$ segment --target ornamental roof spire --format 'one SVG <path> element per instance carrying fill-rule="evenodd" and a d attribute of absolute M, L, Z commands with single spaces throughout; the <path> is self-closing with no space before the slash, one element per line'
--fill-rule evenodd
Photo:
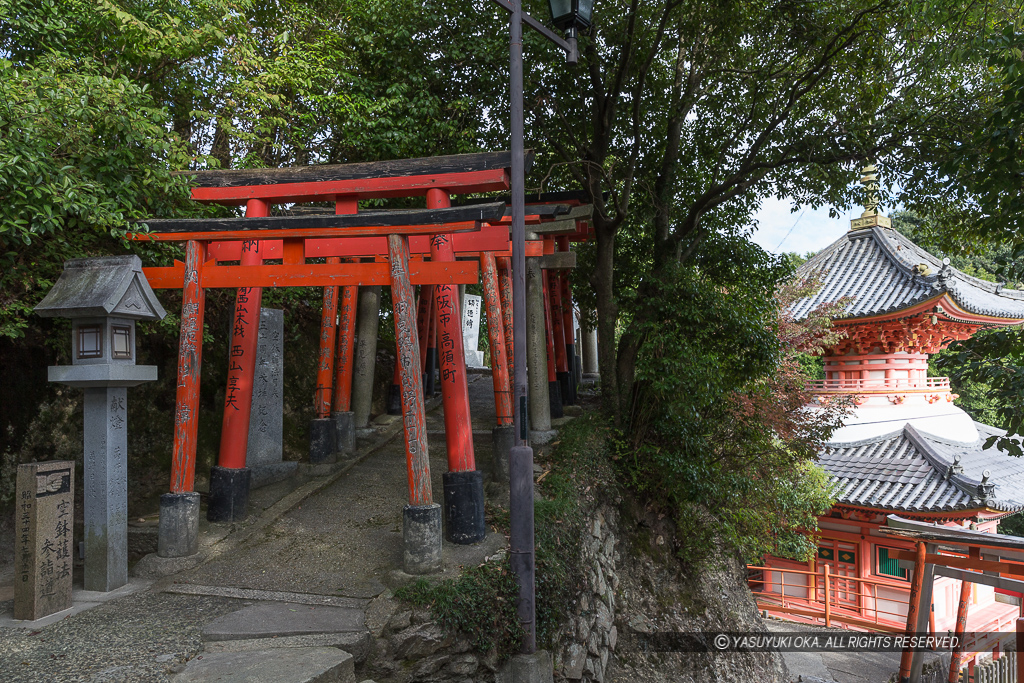
<path fill-rule="evenodd" d="M 879 213 L 878 183 L 877 168 L 872 164 L 868 164 L 862 171 L 861 183 L 865 188 L 864 210 L 860 217 L 851 220 L 851 231 L 859 230 L 876 226 L 891 227 L 891 219 Z"/>

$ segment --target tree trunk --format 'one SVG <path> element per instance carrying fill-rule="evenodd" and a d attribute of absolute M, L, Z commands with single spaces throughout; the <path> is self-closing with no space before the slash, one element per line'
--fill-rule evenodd
<path fill-rule="evenodd" d="M 216 121 L 215 130 L 211 147 L 210 155 L 220 162 L 220 168 L 225 169 L 231 168 L 232 164 L 232 159 L 230 141 L 227 133 L 222 125 L 219 116 Z"/>

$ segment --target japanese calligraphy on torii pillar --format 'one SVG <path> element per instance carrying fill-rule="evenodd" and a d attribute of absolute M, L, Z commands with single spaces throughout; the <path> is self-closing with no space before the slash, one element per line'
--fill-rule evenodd
<path fill-rule="evenodd" d="M 407 238 L 399 235 L 389 235 L 388 240 L 392 290 L 402 398 L 403 420 L 406 439 L 407 461 L 411 506 L 432 505 L 432 498 L 423 393 L 420 370 L 420 362 L 412 288 L 408 273 L 409 256 Z"/>

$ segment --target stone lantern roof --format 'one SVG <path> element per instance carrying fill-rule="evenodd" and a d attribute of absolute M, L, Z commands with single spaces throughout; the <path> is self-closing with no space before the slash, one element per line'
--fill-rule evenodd
<path fill-rule="evenodd" d="M 47 295 L 33 310 L 42 317 L 84 318 L 113 316 L 137 320 L 162 320 L 166 313 L 143 274 L 141 259 L 135 255 L 124 255 L 93 258 L 73 259 L 65 262 L 64 271 Z"/>

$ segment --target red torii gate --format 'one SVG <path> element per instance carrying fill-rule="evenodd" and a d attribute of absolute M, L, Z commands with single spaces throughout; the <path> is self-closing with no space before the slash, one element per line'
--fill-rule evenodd
<path fill-rule="evenodd" d="M 245 330 L 259 310 L 249 308 L 251 289 L 269 286 L 344 286 L 390 284 L 394 289 L 410 484 L 410 505 L 406 509 L 406 571 L 432 571 L 440 560 L 440 515 L 430 496 L 426 449 L 422 405 L 422 382 L 412 380 L 412 368 L 419 368 L 419 346 L 413 336 L 412 284 L 462 284 L 476 281 L 476 265 L 455 262 L 449 233 L 480 228 L 481 221 L 501 216 L 487 213 L 492 207 L 448 207 L 448 191 L 480 192 L 507 188 L 507 152 L 338 166 L 202 173 L 207 186 L 193 189 L 195 200 L 246 205 L 247 218 L 148 222 L 161 233 L 139 236 L 144 239 L 188 241 L 186 263 L 146 272 L 153 286 L 184 286 L 178 396 L 171 492 L 161 499 L 160 554 L 169 558 L 195 553 L 199 502 L 193 488 L 202 320 L 203 288 L 213 286 L 239 286 L 235 330 Z M 468 494 L 446 505 L 446 517 L 463 520 L 473 537 L 484 533 L 482 483 L 473 460 L 471 436 L 462 353 L 455 353 L 453 376 L 464 388 L 446 397 L 445 414 L 461 415 L 464 429 L 448 429 L 449 457 L 453 485 Z M 425 194 L 433 210 L 354 213 L 357 199 L 400 195 Z M 270 203 L 334 199 L 336 215 L 268 217 Z M 232 475 L 243 469 L 248 417 L 245 405 L 239 407 L 235 455 L 221 453 L 220 468 Z M 243 361 L 229 380 L 228 403 L 235 387 L 242 396 L 251 391 L 253 355 L 237 344 Z M 360 239 L 373 241 L 353 250 L 381 254 L 382 240 L 386 239 L 391 271 L 386 263 L 338 263 Z M 409 261 L 409 236 L 430 233 L 434 262 Z M 461 333 L 457 302 L 452 300 L 448 336 L 461 348 Z M 228 476 L 224 494 L 229 510 L 235 509 L 235 484 L 241 477 Z M 436 515 L 437 545 L 410 547 L 410 538 L 431 538 Z M 240 266 L 209 265 L 207 255 L 214 255 L 213 263 L 237 256 Z M 327 256 L 327 264 L 305 264 L 306 256 Z M 281 265 L 262 265 L 263 259 L 282 258 Z M 328 305 L 324 319 L 335 316 Z M 472 251 L 492 248 L 480 243 Z"/>

